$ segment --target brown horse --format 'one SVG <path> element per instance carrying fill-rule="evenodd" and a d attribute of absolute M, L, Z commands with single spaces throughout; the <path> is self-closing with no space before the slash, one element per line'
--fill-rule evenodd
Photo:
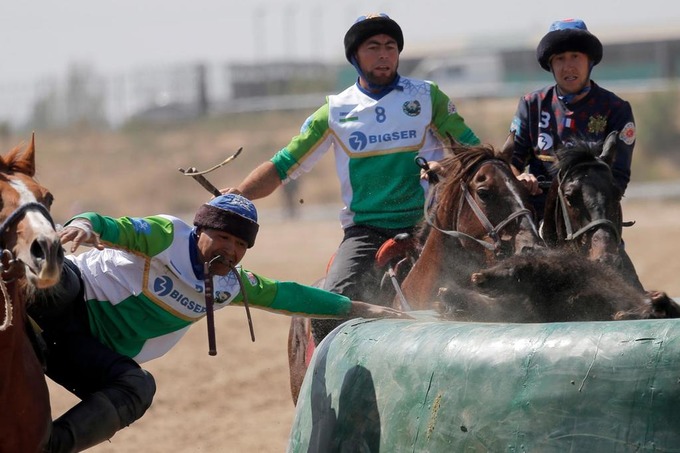
<path fill-rule="evenodd" d="M 432 308 L 439 286 L 468 285 L 471 273 L 502 258 L 543 245 L 534 223 L 534 216 L 529 204 L 527 191 L 511 172 L 508 155 L 501 155 L 491 146 L 463 146 L 450 141 L 450 156 L 441 161 L 442 175 L 428 198 L 426 205 L 424 234 L 426 238 L 422 251 L 402 284 L 404 298 L 396 296 L 392 304 L 397 308 L 404 309 L 404 300 L 414 309 Z M 314 348 L 309 319 L 293 317 L 289 331 L 288 350 L 291 392 L 295 403 Z"/>
<path fill-rule="evenodd" d="M 450 156 L 441 161 L 443 178 L 436 186 L 430 198 L 433 204 L 427 211 L 425 217 L 429 230 L 421 253 L 402 284 L 403 294 L 414 309 L 430 309 L 439 288 L 453 286 L 469 286 L 469 276 L 475 271 L 493 264 L 506 257 L 543 246 L 534 223 L 534 214 L 530 205 L 526 189 L 512 173 L 507 155 L 500 154 L 491 146 L 463 146 L 452 144 Z"/>
<path fill-rule="evenodd" d="M 33 179 L 35 172 L 35 149 L 33 137 L 26 149 L 16 148 L 0 158 L 0 255 L 0 408 L 0 452 L 40 452 L 50 436 L 51 415 L 48 391 L 41 364 L 33 348 L 29 323 L 26 313 L 26 305 L 34 289 L 51 287 L 59 281 L 63 259 L 63 250 L 48 209 L 53 199 L 51 193 Z"/>

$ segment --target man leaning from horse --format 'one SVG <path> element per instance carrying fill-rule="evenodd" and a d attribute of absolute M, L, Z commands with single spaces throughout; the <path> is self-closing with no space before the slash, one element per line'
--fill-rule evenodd
<path fill-rule="evenodd" d="M 195 215 L 192 226 L 174 216 L 164 215 L 113 218 L 90 212 L 81 214 L 68 221 L 60 234 L 62 243 L 73 242 L 72 253 L 82 244 L 95 247 L 80 255 L 67 257 L 58 289 L 40 293 L 29 313 L 42 328 L 46 347 L 47 375 L 80 398 L 81 402 L 54 421 L 47 452 L 78 452 L 109 439 L 119 430 L 141 417 L 151 404 L 156 388 L 154 378 L 140 367 L 140 363 L 162 356 L 176 344 L 192 324 L 207 315 L 204 288 L 211 286 L 215 310 L 236 303 L 250 304 L 280 313 L 333 318 L 406 316 L 394 310 L 351 300 L 344 296 L 296 283 L 273 280 L 243 269 L 239 264 L 248 249 L 253 246 L 259 229 L 257 211 L 249 200 L 237 194 L 220 195 L 200 206 Z"/>

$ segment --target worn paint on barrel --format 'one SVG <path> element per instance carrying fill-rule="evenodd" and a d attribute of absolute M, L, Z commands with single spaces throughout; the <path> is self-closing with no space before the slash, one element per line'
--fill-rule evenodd
<path fill-rule="evenodd" d="M 339 327 L 317 348 L 301 390 L 287 451 L 292 452 L 369 451 L 393 452 L 582 452 L 680 451 L 680 320 L 660 320 L 535 324 L 491 324 L 433 321 L 432 313 L 421 313 L 418 320 L 351 320 Z"/>

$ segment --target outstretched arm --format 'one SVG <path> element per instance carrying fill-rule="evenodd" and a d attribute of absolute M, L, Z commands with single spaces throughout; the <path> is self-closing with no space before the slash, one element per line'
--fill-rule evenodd
<path fill-rule="evenodd" d="M 282 183 L 276 168 L 271 161 L 266 161 L 257 167 L 235 188 L 225 188 L 220 191 L 224 194 L 229 193 L 235 193 L 240 194 L 251 200 L 263 198 L 274 192 Z"/>
<path fill-rule="evenodd" d="M 413 318 L 407 313 L 388 307 L 379 306 L 358 301 L 352 301 L 350 310 L 348 314 L 349 318 L 354 318 L 358 317 L 365 318 L 388 318 L 411 319 Z"/>

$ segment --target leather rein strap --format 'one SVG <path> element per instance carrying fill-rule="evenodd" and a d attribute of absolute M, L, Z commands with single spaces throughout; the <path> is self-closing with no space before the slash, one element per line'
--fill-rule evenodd
<path fill-rule="evenodd" d="M 431 227 L 449 236 L 454 237 L 459 239 L 464 238 L 472 240 L 478 243 L 488 250 L 495 251 L 499 250 L 501 246 L 501 242 L 499 233 L 509 223 L 519 217 L 524 216 L 528 216 L 531 220 L 531 211 L 526 208 L 520 209 L 512 213 L 504 220 L 494 227 L 472 196 L 467 188 L 467 179 L 461 182 L 461 200 L 456 218 L 457 223 L 465 200 L 471 208 L 480 222 L 487 232 L 487 236 L 493 240 L 493 244 L 456 230 L 444 230 L 435 225 L 430 209 L 436 191 L 431 188 L 424 206 L 424 215 L 427 222 Z M 505 165 L 503 161 L 485 161 L 476 166 L 475 171 L 470 173 L 474 175 L 479 168 L 484 163 L 489 163 L 495 165 Z"/>
<path fill-rule="evenodd" d="M 213 261 L 221 257 L 217 256 L 209 262 L 204 262 L 204 293 L 206 305 L 206 316 L 208 337 L 209 355 L 213 356 L 217 355 L 215 326 L 214 319 L 214 295 L 213 276 L 210 271 L 210 267 Z M 243 302 L 247 317 L 251 339 L 254 343 L 255 340 L 254 329 L 244 285 L 236 268 L 232 265 L 230 272 L 233 272 L 239 284 L 241 295 L 242 293 Z"/>
<path fill-rule="evenodd" d="M 566 231 L 565 241 L 569 241 L 574 240 L 589 231 L 601 225 L 609 227 L 614 233 L 618 245 L 621 241 L 621 235 L 617 226 L 613 221 L 605 218 L 593 220 L 575 232 L 574 232 L 567 208 L 567 201 L 562 188 L 564 181 L 569 173 L 578 167 L 589 166 L 602 165 L 609 169 L 608 165 L 598 159 L 597 163 L 584 163 L 578 164 L 571 168 L 563 176 L 560 171 L 557 176 L 558 182 L 558 198 L 561 212 Z"/>

